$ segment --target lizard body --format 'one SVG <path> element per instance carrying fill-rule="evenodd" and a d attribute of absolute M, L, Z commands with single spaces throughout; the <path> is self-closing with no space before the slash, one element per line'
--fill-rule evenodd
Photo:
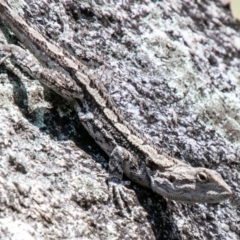
<path fill-rule="evenodd" d="M 17 65 L 64 97 L 72 103 L 77 113 L 79 118 L 89 133 L 100 146 L 110 157 L 109 168 L 109 184 L 115 189 L 122 191 L 122 179 L 123 173 L 127 175 L 133 181 L 151 189 L 155 192 L 167 198 L 184 202 L 206 202 L 210 203 L 219 202 L 232 196 L 232 192 L 230 188 L 216 171 L 205 168 L 196 168 L 180 161 L 165 154 L 131 125 L 117 108 L 111 98 L 107 91 L 104 87 L 85 65 L 58 45 L 45 37 L 37 30 L 29 25 L 16 13 L 8 6 L 5 0 L 0 0 L 0 18 L 16 36 L 20 41 L 33 55 L 32 55 L 16 45 L 0 45 L 0 56 L 4 56 L 2 62 L 5 60 L 6 56 L 12 58 Z"/>

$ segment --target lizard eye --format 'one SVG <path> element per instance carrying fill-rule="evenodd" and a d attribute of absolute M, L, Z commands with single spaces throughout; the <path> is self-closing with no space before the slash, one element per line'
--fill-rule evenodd
<path fill-rule="evenodd" d="M 204 173 L 199 173 L 198 175 L 197 173 L 197 178 L 200 182 L 204 182 L 208 181 L 208 178 L 206 174 Z"/>
<path fill-rule="evenodd" d="M 170 175 L 168 179 L 171 183 L 175 182 L 176 179 L 175 176 Z"/>

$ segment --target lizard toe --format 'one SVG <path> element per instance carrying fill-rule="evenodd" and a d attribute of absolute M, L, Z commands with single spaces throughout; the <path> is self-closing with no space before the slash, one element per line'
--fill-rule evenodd
<path fill-rule="evenodd" d="M 129 185 L 129 181 L 127 181 L 123 184 L 112 182 L 109 183 L 110 196 L 109 203 L 110 205 L 114 205 L 118 207 L 121 215 L 130 219 L 133 219 L 133 217 L 132 213 L 137 201 L 135 196 L 135 192 L 125 187 L 125 185 Z"/>

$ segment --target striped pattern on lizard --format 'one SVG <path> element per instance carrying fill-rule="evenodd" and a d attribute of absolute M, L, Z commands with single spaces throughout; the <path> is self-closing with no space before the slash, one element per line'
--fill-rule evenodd
<path fill-rule="evenodd" d="M 37 30 L 33 27 L 27 24 L 24 19 L 11 9 L 7 4 L 5 0 L 0 0 L 0 18 L 19 40 L 31 53 L 15 45 L 0 45 L 0 56 L 3 63 L 6 58 L 10 58 L 17 65 L 23 70 L 27 71 L 30 75 L 39 80 L 64 97 L 73 104 L 79 118 L 89 133 L 99 145 L 108 155 L 110 159 L 109 166 L 109 185 L 113 191 L 117 196 L 118 203 L 122 206 L 122 201 L 121 196 L 124 196 L 124 188 L 122 178 L 123 174 L 133 181 L 141 185 L 149 188 L 166 198 L 178 201 L 194 203 L 199 202 L 214 203 L 222 201 L 232 196 L 232 192 L 230 188 L 216 171 L 205 168 L 193 167 L 165 154 L 130 124 L 121 112 L 115 105 L 107 91 L 97 78 L 93 75 L 89 69 L 73 56 L 61 47 L 44 36 Z"/>

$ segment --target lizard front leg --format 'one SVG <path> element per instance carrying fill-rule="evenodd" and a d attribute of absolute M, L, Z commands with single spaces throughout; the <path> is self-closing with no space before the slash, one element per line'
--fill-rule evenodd
<path fill-rule="evenodd" d="M 112 205 L 113 199 L 114 197 L 120 209 L 121 214 L 126 217 L 130 217 L 128 212 L 132 213 L 136 205 L 139 205 L 136 202 L 135 192 L 125 187 L 126 185 L 130 185 L 130 181 L 122 181 L 124 170 L 128 171 L 128 166 L 131 165 L 130 163 L 135 161 L 134 158 L 131 153 L 124 148 L 119 146 L 116 146 L 113 150 L 110 156 L 109 165 L 109 177 L 108 181 L 110 193 L 110 201 Z"/>

